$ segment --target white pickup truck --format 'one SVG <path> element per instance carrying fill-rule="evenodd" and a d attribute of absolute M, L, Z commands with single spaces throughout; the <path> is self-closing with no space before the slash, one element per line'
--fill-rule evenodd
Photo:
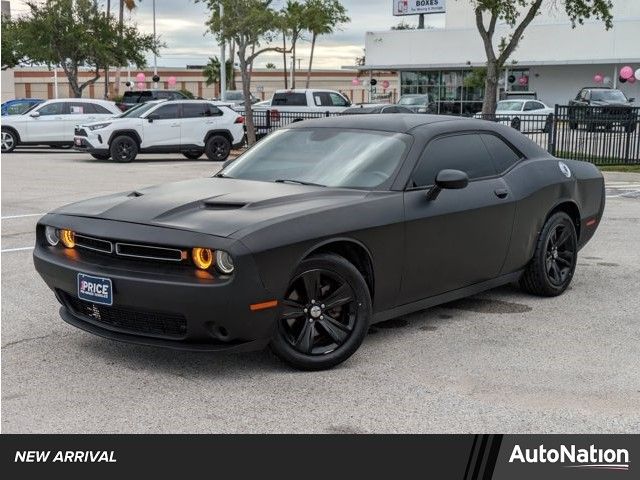
<path fill-rule="evenodd" d="M 343 95 L 337 91 L 317 89 L 296 89 L 292 90 L 277 90 L 271 100 L 267 102 L 261 102 L 252 108 L 255 128 L 258 135 L 264 135 L 277 128 L 296 122 L 311 118 L 317 118 L 323 115 L 334 115 L 342 112 L 351 106 L 351 102 Z"/>

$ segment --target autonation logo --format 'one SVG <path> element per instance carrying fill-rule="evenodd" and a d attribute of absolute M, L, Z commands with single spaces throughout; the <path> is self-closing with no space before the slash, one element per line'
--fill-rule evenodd
<path fill-rule="evenodd" d="M 547 448 L 543 445 L 539 445 L 537 448 L 526 448 L 523 450 L 520 446 L 516 444 L 510 456 L 509 463 L 561 463 L 563 467 L 572 468 L 577 468 L 611 470 L 629 470 L 630 466 L 629 457 L 629 453 L 627 449 L 602 449 L 590 444 L 589 448 L 578 448 L 574 445 L 567 446 L 562 444 L 559 448 Z"/>

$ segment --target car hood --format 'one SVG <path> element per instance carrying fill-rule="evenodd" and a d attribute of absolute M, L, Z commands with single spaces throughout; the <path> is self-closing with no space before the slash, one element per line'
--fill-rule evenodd
<path fill-rule="evenodd" d="M 304 215 L 315 210 L 341 206 L 365 198 L 367 191 L 240 180 L 214 177 L 190 180 L 161 185 L 100 197 L 71 204 L 56 210 L 51 213 L 96 218 L 201 232 L 222 237 L 228 237 L 247 227 L 257 228 L 262 224 L 268 225 L 272 223 Z"/>
<path fill-rule="evenodd" d="M 621 107 L 625 107 L 630 108 L 632 105 L 629 103 L 618 102 L 596 101 L 591 101 L 591 106 L 600 106 Z"/>
<path fill-rule="evenodd" d="M 80 123 L 79 125 L 85 127 L 89 127 L 95 125 L 99 125 L 103 124 L 108 123 L 112 124 L 116 122 L 121 123 L 134 121 L 138 120 L 140 121 L 143 119 L 135 118 L 116 118 L 117 113 L 113 115 L 115 116 L 109 117 L 106 116 L 101 119 L 102 120 L 89 122 Z"/>

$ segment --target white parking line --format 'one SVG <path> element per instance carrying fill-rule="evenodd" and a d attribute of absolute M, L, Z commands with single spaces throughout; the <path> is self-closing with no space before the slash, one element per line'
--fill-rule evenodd
<path fill-rule="evenodd" d="M 5 249 L 1 250 L 0 253 L 8 253 L 13 252 L 31 250 L 35 248 L 32 246 L 29 247 L 24 247 Z"/>
<path fill-rule="evenodd" d="M 1 218 L 2 220 L 11 219 L 23 218 L 30 217 L 42 216 L 46 214 L 44 213 L 35 213 L 31 214 L 26 214 L 16 215 L 2 216 Z"/>

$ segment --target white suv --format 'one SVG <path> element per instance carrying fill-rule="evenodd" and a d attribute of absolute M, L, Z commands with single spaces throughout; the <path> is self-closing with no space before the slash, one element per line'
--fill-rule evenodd
<path fill-rule="evenodd" d="M 74 125 L 111 118 L 122 113 L 120 109 L 112 102 L 101 100 L 78 98 L 49 100 L 38 104 L 22 114 L 2 117 L 2 133 L 1 150 L 3 154 L 13 151 L 17 145 L 49 145 L 53 147 L 72 146 L 74 137 Z"/>
<path fill-rule="evenodd" d="M 96 159 L 106 160 L 110 157 L 117 162 L 132 162 L 139 153 L 181 153 L 189 159 L 197 159 L 205 153 L 210 160 L 225 161 L 229 155 L 232 147 L 241 145 L 244 141 L 244 118 L 225 104 L 201 100 L 180 100 L 170 101 L 160 100 L 145 103 L 128 110 L 117 117 L 106 121 L 83 124 L 75 128 L 74 147 L 78 150 L 89 152 Z"/>

